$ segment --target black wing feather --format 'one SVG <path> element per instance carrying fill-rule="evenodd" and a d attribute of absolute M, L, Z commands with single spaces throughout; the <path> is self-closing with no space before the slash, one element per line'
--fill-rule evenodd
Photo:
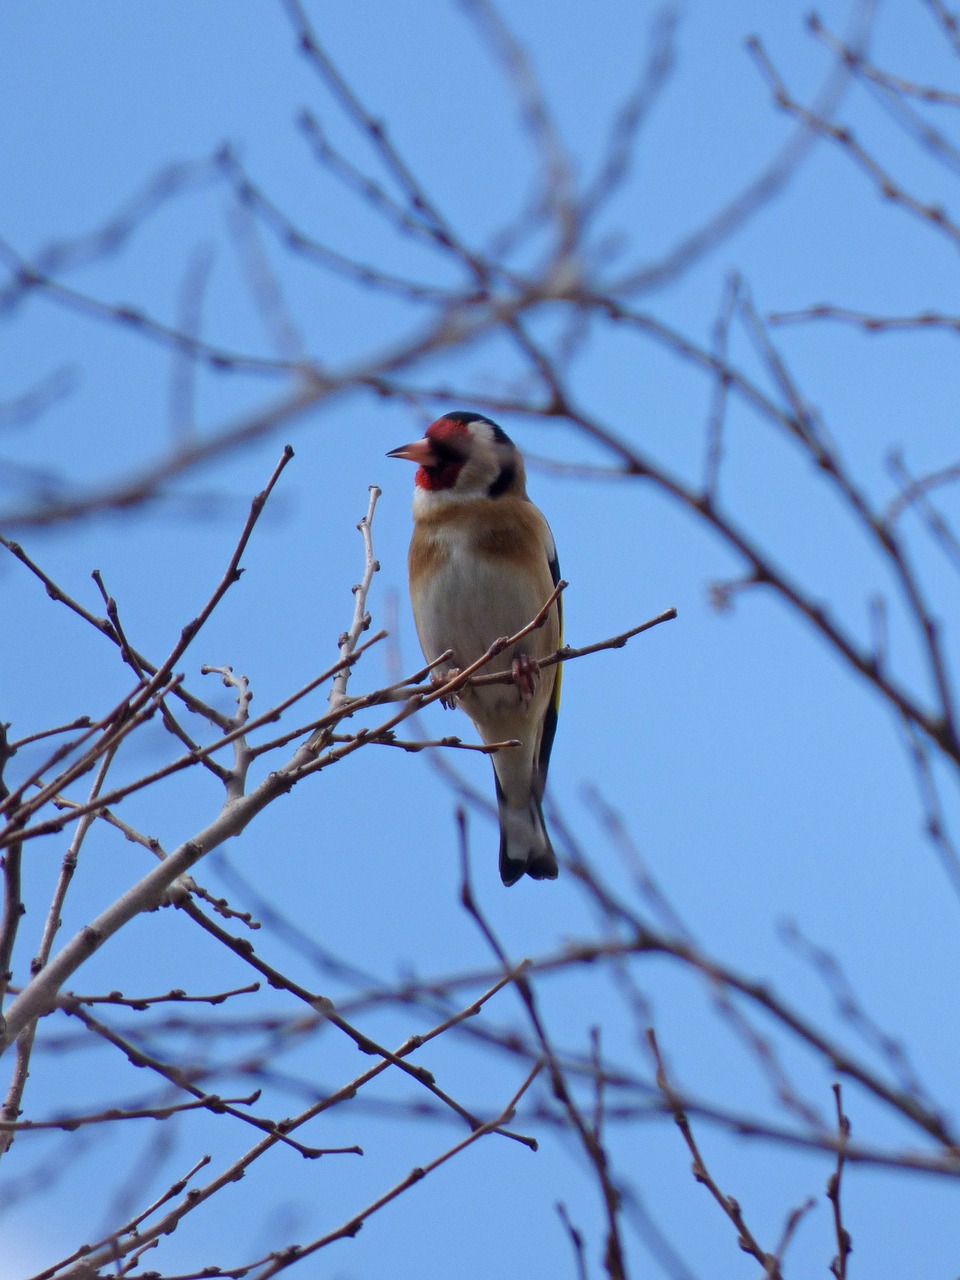
<path fill-rule="evenodd" d="M 546 713 L 537 764 L 537 788 L 538 798 L 542 799 L 545 787 L 549 762 L 557 727 L 562 677 L 562 664 L 557 664 L 556 675 L 552 699 Z M 559 583 L 561 577 L 558 557 L 555 548 L 554 553 L 549 562 L 549 567 L 554 587 Z M 563 603 L 562 596 L 557 599 L 560 645 L 563 645 Z"/>

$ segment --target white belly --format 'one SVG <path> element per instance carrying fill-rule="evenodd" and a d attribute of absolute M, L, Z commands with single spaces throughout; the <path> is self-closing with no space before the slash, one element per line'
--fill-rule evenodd
<path fill-rule="evenodd" d="M 498 562 L 466 552 L 458 539 L 450 539 L 447 562 L 418 593 L 415 603 L 418 632 L 425 655 L 431 660 L 447 649 L 455 650 L 451 665 L 463 667 L 477 660 L 496 639 L 514 634 L 530 622 L 546 601 L 538 598 L 535 585 L 512 564 L 504 569 Z M 535 656 L 539 647 L 534 634 L 515 647 Z"/>

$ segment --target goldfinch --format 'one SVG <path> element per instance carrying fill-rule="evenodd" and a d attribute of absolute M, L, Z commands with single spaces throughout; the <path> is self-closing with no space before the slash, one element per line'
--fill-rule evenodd
<path fill-rule="evenodd" d="M 422 439 L 389 452 L 388 456 L 417 462 L 413 507 L 414 525 L 408 560 L 411 601 L 420 644 L 428 662 L 450 649 L 453 655 L 437 675 L 471 665 L 499 638 L 517 633 L 538 614 L 560 579 L 554 540 L 544 516 L 527 496 L 522 456 L 502 429 L 483 415 L 459 411 L 446 414 L 429 427 Z M 562 612 L 558 598 L 542 627 L 530 633 L 505 654 L 513 669 L 514 683 L 463 689 L 456 697 L 486 744 L 516 738 L 522 745 L 502 749 L 492 756 L 501 831 L 499 866 L 503 884 L 513 886 L 525 873 L 536 879 L 556 879 L 559 867 L 544 823 L 541 805 L 556 728 L 561 679 L 559 663 L 540 674 L 537 661 L 555 652 L 561 644 Z"/>

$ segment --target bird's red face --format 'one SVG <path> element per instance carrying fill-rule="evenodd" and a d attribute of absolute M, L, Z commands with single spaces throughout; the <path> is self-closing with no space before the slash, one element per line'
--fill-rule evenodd
<path fill-rule="evenodd" d="M 461 471 L 471 452 L 472 439 L 467 422 L 453 417 L 444 416 L 432 423 L 421 440 L 391 451 L 387 456 L 406 459 L 419 463 L 414 482 L 418 487 L 431 491 L 447 490 L 454 488 Z"/>

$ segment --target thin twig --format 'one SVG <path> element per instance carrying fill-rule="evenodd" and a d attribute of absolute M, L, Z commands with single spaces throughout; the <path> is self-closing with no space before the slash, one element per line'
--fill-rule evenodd
<path fill-rule="evenodd" d="M 56 935 L 61 925 L 63 905 L 75 871 L 81 847 L 93 823 L 92 813 L 80 820 L 63 860 L 51 904 L 47 914 L 38 952 L 31 962 L 30 970 L 32 977 L 41 972 L 48 961 Z M 36 1035 L 37 1023 L 36 1019 L 21 1026 L 16 1039 L 16 1055 L 11 1082 L 0 1110 L 0 1124 L 8 1124 L 16 1121 L 21 1111 L 21 1104 L 29 1073 L 29 1068 Z M 116 753 L 115 747 L 103 757 L 90 793 L 94 800 L 102 788 Z M 0 1157 L 6 1155 L 14 1140 L 14 1132 L 0 1133 Z M 0 1028 L 5 1026 L 4 1020 L 0 1018 Z"/>
<path fill-rule="evenodd" d="M 705 1186 L 737 1231 L 737 1241 L 741 1249 L 750 1254 L 764 1267 L 764 1274 L 767 1280 L 783 1280 L 777 1255 L 764 1251 L 745 1222 L 740 1204 L 734 1197 L 725 1195 L 708 1170 L 679 1097 L 669 1082 L 654 1030 L 648 1027 L 647 1038 L 657 1067 L 656 1076 L 657 1084 L 693 1159 L 692 1173 L 696 1181 Z"/>
<path fill-rule="evenodd" d="M 416 1167 L 402 1180 L 334 1231 L 329 1232 L 304 1246 L 291 1246 L 276 1253 L 267 1266 L 257 1273 L 257 1280 L 265 1280 L 305 1257 L 309 1256 L 337 1240 L 354 1236 L 367 1219 L 445 1163 L 488 1134 L 497 1131 L 512 1119 L 517 1104 L 532 1084 L 542 1069 L 542 1063 L 536 1063 L 498 1116 L 483 1124 L 433 1160 L 422 1166 Z"/>
<path fill-rule="evenodd" d="M 845 1160 L 845 1147 L 849 1140 L 851 1129 L 850 1122 L 843 1110 L 841 1086 L 835 1082 L 832 1087 L 835 1098 L 837 1118 L 838 1142 L 836 1171 L 830 1176 L 826 1194 L 832 1205 L 835 1231 L 837 1242 L 837 1252 L 829 1267 L 836 1280 L 847 1280 L 847 1260 L 852 1249 L 852 1242 L 849 1232 L 844 1228 L 841 1203 L 842 1178 Z"/>
<path fill-rule="evenodd" d="M 356 651 L 361 635 L 370 627 L 371 617 L 366 608 L 368 595 L 374 576 L 381 566 L 375 558 L 372 537 L 372 524 L 377 503 L 382 491 L 372 484 L 369 488 L 369 505 L 366 513 L 357 526 L 363 538 L 365 562 L 363 574 L 359 583 L 353 588 L 354 600 L 354 612 L 350 626 L 339 639 L 340 668 L 333 680 L 327 704 L 332 712 L 338 711 L 346 698 L 347 686 L 352 668 L 350 660 Z M 325 742 L 325 734 L 318 730 L 306 744 L 309 750 L 321 749 Z"/>
<path fill-rule="evenodd" d="M 460 839 L 461 865 L 461 903 L 478 927 L 506 974 L 512 974 L 515 987 L 528 1016 L 549 1074 L 553 1093 L 563 1108 L 594 1170 L 603 1199 L 607 1227 L 604 1260 L 610 1280 L 626 1280 L 627 1272 L 620 1225 L 622 1204 L 620 1194 L 611 1177 L 607 1152 L 576 1103 L 540 1015 L 532 986 L 526 976 L 510 964 L 505 951 L 490 924 L 479 908 L 472 890 L 465 810 L 458 809 L 457 816 Z"/>

